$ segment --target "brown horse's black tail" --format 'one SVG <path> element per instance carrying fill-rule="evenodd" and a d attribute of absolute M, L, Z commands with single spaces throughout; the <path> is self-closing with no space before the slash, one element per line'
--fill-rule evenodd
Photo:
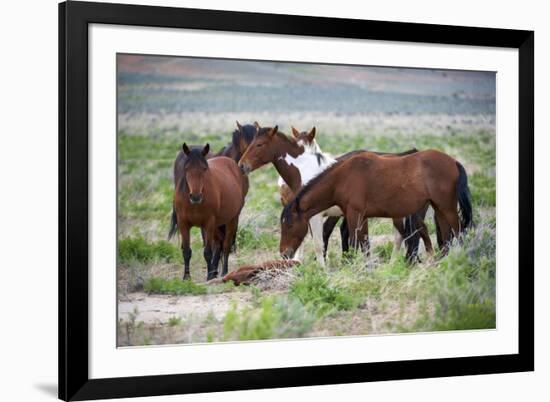
<path fill-rule="evenodd" d="M 463 166 L 459 162 L 455 162 L 459 171 L 459 175 L 458 180 L 456 186 L 457 197 L 460 210 L 460 231 L 463 232 L 468 228 L 472 226 L 473 222 L 472 213 L 471 194 L 468 185 L 468 181 L 467 174 Z"/>
<path fill-rule="evenodd" d="M 173 207 L 171 219 L 171 223 L 168 236 L 168 240 L 169 240 L 173 237 L 177 230 L 177 216 L 174 207 Z"/>

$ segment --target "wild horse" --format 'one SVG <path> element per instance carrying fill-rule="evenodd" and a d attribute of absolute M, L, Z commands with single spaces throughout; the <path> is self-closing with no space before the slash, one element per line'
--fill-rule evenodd
<path fill-rule="evenodd" d="M 252 140 L 256 130 L 255 126 L 248 124 L 242 125 L 237 122 L 237 127 L 232 134 L 232 141 L 222 148 L 219 152 L 213 155 L 210 151 L 205 156 L 205 160 L 217 156 L 226 156 L 237 162 L 240 158 Z M 225 236 L 225 226 L 221 225 L 215 230 L 213 242 L 215 251 L 212 258 L 216 270 L 221 256 L 222 248 Z M 175 189 L 185 174 L 184 166 L 187 159 L 187 154 L 181 149 L 174 163 L 173 175 Z M 173 206 L 169 239 L 177 232 L 177 217 L 174 204 Z M 230 241 L 234 248 L 235 242 L 235 235 Z M 205 232 L 201 229 L 204 244 L 205 242 Z M 189 149 L 200 148 L 202 151 L 202 147 L 194 146 L 190 146 Z"/>
<path fill-rule="evenodd" d="M 429 204 L 434 208 L 442 242 L 444 254 L 448 249 L 448 242 L 472 224 L 472 209 L 466 173 L 462 165 L 450 156 L 435 150 L 427 150 L 400 157 L 388 157 L 369 152 L 359 152 L 344 160 L 334 164 L 317 176 L 301 189 L 290 203 L 286 205 L 281 216 L 281 232 L 280 251 L 284 258 L 292 258 L 307 233 L 309 219 L 320 212 L 336 205 L 343 210 L 349 229 L 349 241 L 354 248 L 361 247 L 365 252 L 369 250 L 368 217 L 389 217 L 393 219 L 399 219 L 412 214 Z"/>
<path fill-rule="evenodd" d="M 234 160 L 224 156 L 205 159 L 209 152 L 208 144 L 201 150 L 195 148 L 191 149 L 184 143 L 182 149 L 187 157 L 183 167 L 184 173 L 176 186 L 173 203 L 177 221 L 177 226 L 182 238 L 182 249 L 185 267 L 184 279 L 188 279 L 190 275 L 189 264 L 192 252 L 190 246 L 190 228 L 194 226 L 200 227 L 204 232 L 204 255 L 207 265 L 207 281 L 218 276 L 217 268 L 219 261 L 219 254 L 215 248 L 219 246 L 215 241 L 216 230 L 224 224 L 225 230 L 222 247 L 223 262 L 222 275 L 226 274 L 228 270 L 228 256 L 238 225 L 238 221 L 248 188 L 248 179 L 242 174 Z M 218 260 L 213 259 L 217 255 Z"/>

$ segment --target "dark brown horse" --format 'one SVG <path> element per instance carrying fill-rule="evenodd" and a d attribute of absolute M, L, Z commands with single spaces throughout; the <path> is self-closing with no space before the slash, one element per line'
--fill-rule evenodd
<path fill-rule="evenodd" d="M 220 254 L 216 248 L 220 246 L 216 242 L 216 232 L 221 226 L 225 227 L 221 253 L 223 257 L 222 275 L 226 275 L 228 268 L 228 258 L 231 246 L 237 230 L 240 211 L 244 205 L 244 201 L 248 188 L 248 179 L 242 175 L 235 161 L 223 156 L 206 159 L 209 153 L 209 147 L 208 143 L 203 149 L 190 148 L 184 143 L 182 149 L 186 156 L 183 166 L 183 173 L 180 177 L 176 187 L 173 204 L 176 217 L 176 225 L 172 224 L 171 232 L 175 231 L 175 225 L 179 229 L 182 239 L 182 250 L 185 266 L 184 279 L 190 278 L 189 263 L 191 257 L 190 238 L 190 228 L 195 226 L 202 228 L 204 235 L 204 255 L 207 265 L 207 280 L 217 277 L 218 272 L 217 268 Z"/>
<path fill-rule="evenodd" d="M 369 250 L 368 231 L 368 217 L 389 217 L 395 219 L 401 219 L 414 213 L 429 204 L 434 208 L 444 246 L 443 253 L 447 251 L 449 241 L 472 224 L 472 210 L 466 172 L 461 164 L 446 154 L 435 150 L 428 150 L 401 157 L 387 157 L 368 152 L 360 152 L 343 161 L 334 164 L 307 184 L 284 209 L 281 218 L 281 232 L 280 253 L 287 258 L 292 258 L 295 251 L 300 245 L 308 231 L 308 219 L 322 211 L 335 205 L 339 206 L 344 213 L 349 227 L 349 241 L 356 249 L 359 245 L 365 251 Z M 457 204 L 460 210 L 461 217 L 457 209 Z"/>

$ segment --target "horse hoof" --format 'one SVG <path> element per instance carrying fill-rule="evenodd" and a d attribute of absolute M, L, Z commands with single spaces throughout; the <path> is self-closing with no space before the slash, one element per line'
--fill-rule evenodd
<path fill-rule="evenodd" d="M 183 280 L 191 280 L 191 276 L 188 274 L 183 276 Z"/>

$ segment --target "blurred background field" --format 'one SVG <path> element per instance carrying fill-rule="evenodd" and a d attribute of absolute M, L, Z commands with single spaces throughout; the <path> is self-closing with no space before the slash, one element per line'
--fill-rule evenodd
<path fill-rule="evenodd" d="M 361 334 L 495 327 L 495 164 L 495 78 L 494 73 L 374 67 L 358 67 L 118 55 L 118 235 L 119 345 L 130 345 Z M 229 142 L 237 120 L 242 124 L 258 121 L 265 126 L 278 124 L 280 130 L 290 135 L 290 125 L 304 131 L 316 125 L 319 147 L 335 156 L 356 149 L 397 152 L 414 147 L 421 149 L 436 148 L 462 161 L 468 173 L 477 225 L 463 245 L 455 244 L 449 256 L 435 262 L 424 260 L 412 267 L 399 260 L 390 262 L 392 227 L 389 219 L 372 219 L 369 223 L 373 251 L 366 268 L 362 256 L 345 263 L 340 257 L 340 240 L 337 231 L 332 235 L 326 270 L 316 264 L 309 238 L 306 243 L 306 258 L 303 265 L 276 278 L 261 278 L 254 286 L 204 285 L 206 273 L 199 230 L 192 231 L 191 283 L 181 281 L 182 260 L 178 242 L 167 238 L 173 192 L 172 163 L 183 142 L 210 145 L 216 151 Z M 250 189 L 240 220 L 236 253 L 230 257 L 230 270 L 244 264 L 278 258 L 280 204 L 275 170 L 270 164 L 250 174 Z M 429 214 L 427 222 L 434 236 L 433 220 Z"/>

